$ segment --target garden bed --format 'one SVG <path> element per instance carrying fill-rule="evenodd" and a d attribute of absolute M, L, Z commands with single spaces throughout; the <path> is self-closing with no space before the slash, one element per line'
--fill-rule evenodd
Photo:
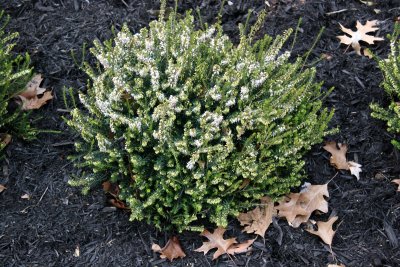
<path fill-rule="evenodd" d="M 73 143 L 79 137 L 68 128 L 62 117 L 69 115 L 63 103 L 62 91 L 69 87 L 84 91 L 87 78 L 79 68 L 82 56 L 91 61 L 90 55 L 81 53 L 85 43 L 90 47 L 95 39 L 103 41 L 112 37 L 112 25 L 118 31 L 125 21 L 134 33 L 157 17 L 159 1 L 115 0 L 82 1 L 44 0 L 12 0 L 0 2 L 0 8 L 12 16 L 8 29 L 20 33 L 16 52 L 30 52 L 35 71 L 45 76 L 44 84 L 54 89 L 55 99 L 38 111 L 33 112 L 34 124 L 40 129 L 60 131 L 56 133 L 41 133 L 37 141 L 26 143 L 16 139 L 6 148 L 6 159 L 0 162 L 0 184 L 5 184 L 8 188 L 0 194 L 0 261 L 6 266 L 233 266 L 324 266 L 336 260 L 346 266 L 400 266 L 399 238 L 400 234 L 400 195 L 391 181 L 400 175 L 399 153 L 389 142 L 395 137 L 386 131 L 385 123 L 371 118 L 369 105 L 372 101 L 387 107 L 389 100 L 380 86 L 382 75 L 375 61 L 359 55 L 339 43 L 336 36 L 341 34 L 339 23 L 349 28 L 354 26 L 356 21 L 377 20 L 382 22 L 376 35 L 383 37 L 392 32 L 394 21 L 400 17 L 400 6 L 392 0 L 370 7 L 358 1 L 269 1 L 268 16 L 261 32 L 274 36 L 291 27 L 295 28 L 299 18 L 303 20 L 292 55 L 301 55 L 311 47 L 320 29 L 327 27 L 309 58 L 308 62 L 317 66 L 317 81 L 324 81 L 327 88 L 334 86 L 335 90 L 324 100 L 324 105 L 336 111 L 331 125 L 340 129 L 338 134 L 328 138 L 349 145 L 348 158 L 363 165 L 360 181 L 346 171 L 340 172 L 329 185 L 330 197 L 329 202 L 330 212 L 339 215 L 339 226 L 331 250 L 316 237 L 299 228 L 291 228 L 283 220 L 271 226 L 266 235 L 265 241 L 259 238 L 254 244 L 252 252 L 235 256 L 233 260 L 225 256 L 212 262 L 212 256 L 192 251 L 201 245 L 202 238 L 196 233 L 186 232 L 178 236 L 187 256 L 183 259 L 168 263 L 151 250 L 152 242 L 165 244 L 169 236 L 144 223 L 128 222 L 129 213 L 110 206 L 100 187 L 84 197 L 79 189 L 67 185 L 68 178 L 81 174 L 66 157 L 74 153 Z M 238 22 L 245 22 L 249 7 L 256 13 L 266 7 L 264 1 L 246 1 L 233 0 L 224 8 L 222 23 L 225 31 L 233 40 L 238 41 Z M 308 183 L 323 184 L 336 175 L 336 170 L 329 165 L 329 154 L 319 144 L 306 156 Z M 199 7 L 204 21 L 214 22 L 220 7 L 220 1 L 199 0 L 195 1 L 180 1 L 178 12 Z M 388 39 L 370 47 L 379 57 L 386 57 L 389 51 Z M 241 237 L 237 221 L 233 219 L 226 234 Z M 317 61 L 323 54 L 330 58 Z M 76 63 L 70 54 L 74 51 Z M 27 194 L 29 199 L 20 197 Z"/>

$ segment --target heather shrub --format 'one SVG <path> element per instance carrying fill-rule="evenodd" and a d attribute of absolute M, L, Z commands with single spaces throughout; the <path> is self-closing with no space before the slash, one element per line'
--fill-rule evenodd
<path fill-rule="evenodd" d="M 290 63 L 288 51 L 280 52 L 292 29 L 274 38 L 266 36 L 257 41 L 253 41 L 254 34 L 262 24 L 265 13 L 261 14 L 257 22 L 246 35 L 242 25 L 240 43 L 235 46 L 223 32 L 220 24 L 206 26 L 201 31 L 195 28 L 192 15 L 188 12 L 184 18 L 179 20 L 173 12 L 168 19 L 161 18 L 133 35 L 125 25 L 115 38 L 102 44 L 96 41 L 91 51 L 98 61 L 98 67 L 85 66 L 91 82 L 86 94 L 80 93 L 80 100 L 86 110 L 74 109 L 69 124 L 81 134 L 82 141 L 76 143 L 76 150 L 80 153 L 79 166 L 92 170 L 88 175 L 69 181 L 73 185 L 83 186 L 85 193 L 92 186 L 107 180 L 118 183 L 120 188 L 119 197 L 131 207 L 131 220 L 145 220 L 160 228 L 168 226 L 179 231 L 187 229 L 199 229 L 198 219 L 204 218 L 220 226 L 226 226 L 229 214 L 235 216 L 267 194 L 274 197 L 287 193 L 291 187 L 299 185 L 303 175 L 303 155 L 327 133 L 327 125 L 333 113 L 321 107 L 321 83 L 314 82 L 315 68 L 304 68 L 300 58 Z"/>
<path fill-rule="evenodd" d="M 28 120 L 27 113 L 22 113 L 18 107 L 10 107 L 9 103 L 12 97 L 24 90 L 26 84 L 31 77 L 31 70 L 29 66 L 30 59 L 28 55 L 22 56 L 20 55 L 16 56 L 11 52 L 16 43 L 11 42 L 19 35 L 15 33 L 10 34 L 6 33 L 5 28 L 9 20 L 9 16 L 4 16 L 4 12 L 0 10 L 0 132 L 1 136 L 9 135 L 21 137 L 28 140 L 33 139 L 35 136 L 36 132 L 30 125 Z M 5 144 L 0 141 L 0 151 L 4 148 Z"/>
<path fill-rule="evenodd" d="M 371 112 L 372 117 L 387 121 L 388 131 L 398 135 L 400 134 L 400 105 L 399 101 L 400 97 L 400 42 L 399 38 L 400 30 L 400 23 L 396 23 L 394 32 L 390 37 L 389 35 L 391 51 L 387 59 L 377 59 L 378 64 L 383 74 L 384 79 L 381 85 L 389 96 L 391 97 L 391 104 L 386 108 L 380 106 L 375 103 L 371 104 L 372 114 Z M 392 140 L 392 144 L 400 150 L 400 144 L 399 140 Z"/>

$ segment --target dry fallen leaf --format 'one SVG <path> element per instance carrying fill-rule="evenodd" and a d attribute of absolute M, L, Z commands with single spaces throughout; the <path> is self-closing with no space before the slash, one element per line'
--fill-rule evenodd
<path fill-rule="evenodd" d="M 271 198 L 267 197 L 263 197 L 261 200 L 261 205 L 257 207 L 253 210 L 246 213 L 240 213 L 238 217 L 239 222 L 242 226 L 246 226 L 243 231 L 250 233 L 254 233 L 263 237 L 265 236 L 265 233 L 269 226 L 272 222 L 272 217 L 277 214 L 274 208 L 274 203 Z"/>
<path fill-rule="evenodd" d="M 330 153 L 331 153 L 330 163 L 337 169 L 348 170 L 350 170 L 351 174 L 357 177 L 357 180 L 359 180 L 359 173 L 363 171 L 361 169 L 362 165 L 352 161 L 347 161 L 346 157 L 347 149 L 347 145 L 339 143 L 337 144 L 333 141 L 329 142 L 327 142 L 323 148 Z M 339 148 L 336 147 L 338 146 Z"/>
<path fill-rule="evenodd" d="M 347 149 L 347 145 L 345 144 L 338 143 L 336 147 L 336 142 L 332 141 L 331 142 L 327 142 L 323 148 L 328 151 L 331 155 L 330 162 L 335 168 L 340 169 L 348 170 L 349 168 L 346 157 Z"/>
<path fill-rule="evenodd" d="M 361 47 L 359 41 L 363 41 L 368 43 L 369 44 L 374 44 L 375 41 L 380 41 L 384 40 L 383 38 L 370 35 L 366 34 L 368 33 L 377 31 L 379 28 L 374 26 L 377 26 L 377 20 L 372 20 L 374 21 L 367 21 L 365 25 L 362 25 L 358 20 L 356 25 L 357 31 L 353 31 L 350 29 L 346 28 L 342 25 L 340 23 L 341 30 L 345 33 L 349 35 L 349 36 L 345 35 L 337 36 L 341 43 L 348 45 L 351 45 L 358 55 L 361 55 Z"/>
<path fill-rule="evenodd" d="M 78 244 L 77 247 L 75 249 L 73 256 L 76 257 L 80 257 L 80 249 Z"/>
<path fill-rule="evenodd" d="M 294 220 L 291 223 L 292 226 L 296 228 L 300 226 L 300 224 L 308 221 L 312 213 L 316 210 L 318 210 L 324 213 L 328 213 L 328 203 L 324 197 L 329 197 L 328 184 L 318 185 L 312 185 L 306 182 L 306 186 L 301 192 L 298 201 L 303 209 L 308 212 L 304 215 L 300 215 L 296 216 Z"/>
<path fill-rule="evenodd" d="M 21 196 L 21 199 L 25 199 L 30 200 L 31 198 L 32 197 L 28 194 L 25 194 Z"/>
<path fill-rule="evenodd" d="M 119 185 L 117 184 L 112 184 L 111 182 L 107 181 L 102 183 L 103 189 L 110 197 L 108 198 L 108 202 L 113 206 L 120 209 L 124 209 L 129 210 L 130 208 L 126 206 L 126 204 L 122 201 L 120 200 L 119 195 L 119 190 L 120 192 Z"/>
<path fill-rule="evenodd" d="M 51 91 L 46 91 L 41 98 L 38 98 L 37 96 L 31 99 L 28 99 L 21 96 L 19 96 L 22 101 L 22 110 L 29 110 L 38 109 L 44 105 L 49 100 L 53 98 L 52 93 Z"/>
<path fill-rule="evenodd" d="M 381 10 L 379 9 L 373 9 L 376 14 L 380 14 L 381 12 Z"/>
<path fill-rule="evenodd" d="M 109 203 L 113 206 L 120 209 L 130 210 L 130 208 L 126 206 L 126 204 L 122 201 L 118 199 L 109 199 Z"/>
<path fill-rule="evenodd" d="M 6 189 L 7 189 L 4 185 L 0 184 L 0 193 L 4 191 Z"/>
<path fill-rule="evenodd" d="M 108 193 L 114 196 L 119 194 L 119 186 L 108 181 L 106 181 L 102 183 L 103 190 L 107 193 Z"/>
<path fill-rule="evenodd" d="M 12 136 L 8 134 L 2 133 L 0 133 L 0 148 L 4 147 L 10 143 L 12 139 Z"/>
<path fill-rule="evenodd" d="M 210 241 L 208 242 L 203 242 L 203 245 L 199 248 L 194 251 L 199 252 L 204 252 L 204 254 L 207 254 L 209 250 L 214 249 L 212 248 L 217 248 L 217 250 L 214 254 L 213 256 L 213 260 L 217 258 L 221 255 L 227 253 L 229 248 L 234 244 L 236 243 L 236 238 L 232 238 L 226 239 L 223 238 L 223 235 L 226 230 L 221 227 L 217 227 L 212 234 L 207 230 L 204 230 L 200 235 L 204 236 L 205 237 Z"/>
<path fill-rule="evenodd" d="M 18 95 L 29 99 L 32 98 L 36 97 L 38 95 L 43 94 L 46 90 L 45 88 L 41 88 L 40 85 L 43 80 L 41 74 L 36 74 L 38 75 L 33 76 L 26 86 L 25 90 Z"/>
<path fill-rule="evenodd" d="M 372 6 L 377 4 L 373 1 L 366 1 L 360 0 L 360 2 L 368 6 Z"/>
<path fill-rule="evenodd" d="M 23 110 L 27 110 L 38 109 L 44 105 L 47 101 L 53 98 L 52 93 L 51 91 L 46 91 L 46 88 L 41 88 L 40 85 L 43 79 L 40 74 L 36 74 L 27 85 L 24 91 L 19 94 L 18 96 L 21 101 L 22 101 L 22 105 L 21 109 Z M 42 95 L 39 99 L 38 95 L 39 96 Z"/>
<path fill-rule="evenodd" d="M 355 162 L 351 161 L 348 162 L 349 165 L 349 169 L 352 175 L 354 175 L 357 179 L 358 180 L 360 179 L 359 174 L 359 173 L 362 172 L 361 168 L 363 166 Z"/>
<path fill-rule="evenodd" d="M 319 221 L 315 224 L 317 224 L 318 230 L 309 229 L 305 229 L 312 234 L 317 235 L 323 240 L 323 242 L 331 246 L 332 242 L 334 236 L 336 231 L 335 232 L 332 228 L 333 224 L 338 218 L 337 216 L 333 217 L 332 217 L 326 222 Z"/>
<path fill-rule="evenodd" d="M 175 235 L 168 240 L 168 242 L 162 249 L 159 245 L 155 244 L 152 245 L 152 250 L 161 254 L 160 257 L 163 258 L 167 258 L 171 261 L 176 258 L 182 258 L 186 256 L 181 247 L 178 239 Z"/>
<path fill-rule="evenodd" d="M 364 56 L 365 56 L 369 58 L 370 59 L 374 58 L 373 57 L 373 55 L 369 49 L 365 49 L 363 50 Z"/>
<path fill-rule="evenodd" d="M 300 201 L 298 201 L 300 197 L 300 193 L 290 193 L 289 195 L 284 197 L 284 199 L 280 201 L 278 206 L 276 208 L 278 211 L 278 216 L 281 217 L 285 217 L 289 224 L 289 225 L 293 226 L 292 223 L 298 215 L 299 216 L 304 216 L 308 214 L 308 211 L 302 207 Z"/>
<path fill-rule="evenodd" d="M 234 244 L 229 247 L 227 251 L 228 254 L 232 255 L 236 254 L 245 253 L 251 250 L 251 247 L 250 247 L 256 239 L 251 239 L 239 244 Z"/>
<path fill-rule="evenodd" d="M 398 186 L 398 187 L 397 191 L 400 192 L 400 179 L 395 179 L 390 182 L 392 182 L 397 184 Z"/>
<path fill-rule="evenodd" d="M 345 265 L 341 264 L 340 265 L 336 264 L 328 264 L 327 267 L 345 267 Z"/>
<path fill-rule="evenodd" d="M 321 56 L 321 58 L 328 61 L 332 60 L 333 56 L 330 54 L 326 53 L 322 53 Z"/>

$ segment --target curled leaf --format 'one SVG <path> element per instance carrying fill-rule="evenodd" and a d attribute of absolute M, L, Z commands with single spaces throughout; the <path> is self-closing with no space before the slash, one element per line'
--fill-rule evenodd
<path fill-rule="evenodd" d="M 349 166 L 349 169 L 352 175 L 354 175 L 357 179 L 358 180 L 360 179 L 359 175 L 360 171 L 361 173 L 362 171 L 361 167 L 363 166 L 355 162 L 351 161 L 348 162 Z"/>
<path fill-rule="evenodd" d="M 327 142 L 323 148 L 331 154 L 330 162 L 335 168 L 340 169 L 349 170 L 349 168 L 346 157 L 347 150 L 347 146 L 348 145 L 339 143 L 336 146 L 336 142 L 332 141 L 333 142 Z"/>
<path fill-rule="evenodd" d="M 359 174 L 363 170 L 361 169 L 362 165 L 352 161 L 347 161 L 346 157 L 347 149 L 347 145 L 339 143 L 337 145 L 336 142 L 327 142 L 323 148 L 331 154 L 330 162 L 336 169 L 349 170 L 354 177 L 355 175 L 358 181 L 360 179 Z"/>
<path fill-rule="evenodd" d="M 397 191 L 400 192 L 400 179 L 395 179 L 393 180 L 392 181 L 392 182 L 397 184 L 398 186 L 398 187 Z"/>
<path fill-rule="evenodd" d="M 6 189 L 7 189 L 4 185 L 0 184 L 0 193 L 4 191 Z"/>
<path fill-rule="evenodd" d="M 22 102 L 22 106 L 21 109 L 23 110 L 27 110 L 38 109 L 44 105 L 49 100 L 53 98 L 52 93 L 52 91 L 47 91 L 47 89 L 45 88 L 40 87 L 40 85 L 43 79 L 41 75 L 42 74 L 36 74 L 26 86 L 25 90 L 22 92 L 17 96 L 20 100 Z"/>
<path fill-rule="evenodd" d="M 157 244 L 153 244 L 152 246 L 152 250 L 156 252 L 161 254 L 160 257 L 163 258 L 167 258 L 171 261 L 176 258 L 182 258 L 186 256 L 181 247 L 178 239 L 175 235 L 168 240 L 168 241 L 166 245 L 162 248 Z"/>

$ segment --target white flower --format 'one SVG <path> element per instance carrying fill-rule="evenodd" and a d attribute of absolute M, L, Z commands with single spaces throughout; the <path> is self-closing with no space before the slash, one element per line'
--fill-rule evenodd
<path fill-rule="evenodd" d="M 157 131 L 153 131 L 153 133 L 152 134 L 155 139 L 159 139 L 160 137 L 159 138 L 159 133 Z"/>
<path fill-rule="evenodd" d="M 259 79 L 255 80 L 252 81 L 252 87 L 257 88 L 263 84 L 265 82 L 266 78 L 267 77 L 260 77 Z"/>
<path fill-rule="evenodd" d="M 202 143 L 203 142 L 199 140 L 195 140 L 194 142 L 195 146 L 199 148 L 200 146 L 201 148 Z"/>
<path fill-rule="evenodd" d="M 122 44 L 127 44 L 129 41 L 130 40 L 126 33 L 121 31 L 122 32 L 119 32 L 117 39 L 117 41 L 121 43 Z"/>
<path fill-rule="evenodd" d="M 235 99 L 230 99 L 226 104 L 227 107 L 233 106 L 235 103 Z"/>
<path fill-rule="evenodd" d="M 189 135 L 192 137 L 196 137 L 196 129 L 192 128 L 189 130 Z"/>
<path fill-rule="evenodd" d="M 217 127 L 219 126 L 223 119 L 223 116 L 221 115 L 217 115 L 213 117 L 215 118 L 214 119 L 212 123 L 211 124 L 212 126 Z"/>
<path fill-rule="evenodd" d="M 118 87 L 123 87 L 124 85 L 124 83 L 120 76 L 114 76 L 112 79 L 115 86 Z"/>
<path fill-rule="evenodd" d="M 194 168 L 195 162 L 191 160 L 187 163 L 186 167 L 187 169 L 192 170 Z"/>
<path fill-rule="evenodd" d="M 175 109 L 176 105 L 178 102 L 178 98 L 175 96 L 170 96 L 168 102 L 169 102 L 169 106 L 171 109 Z"/>
<path fill-rule="evenodd" d="M 110 67 L 109 61 L 102 55 L 104 54 L 99 54 L 98 56 L 97 54 L 97 58 L 101 64 L 102 64 L 105 69 L 106 69 Z"/>
<path fill-rule="evenodd" d="M 248 87 L 244 86 L 242 86 L 240 92 L 240 99 L 243 100 L 247 100 L 249 95 L 248 96 L 249 91 Z"/>

